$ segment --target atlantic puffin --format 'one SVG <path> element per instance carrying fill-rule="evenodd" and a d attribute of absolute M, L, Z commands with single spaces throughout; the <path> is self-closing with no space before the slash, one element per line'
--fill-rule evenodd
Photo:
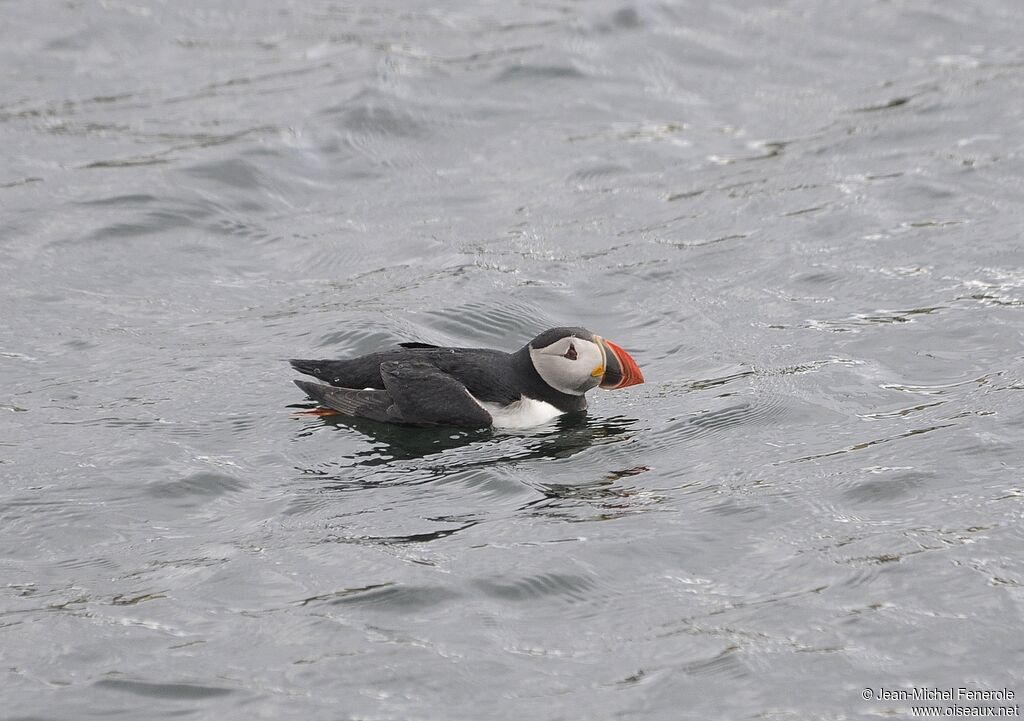
<path fill-rule="evenodd" d="M 586 409 L 585 393 L 594 388 L 617 389 L 643 383 L 643 374 L 634 359 L 620 346 L 581 327 L 559 327 L 544 331 L 512 354 L 494 349 L 441 347 L 417 342 L 400 343 L 398 347 L 349 359 L 335 360 L 290 360 L 292 368 L 330 385 L 299 380 L 293 382 L 309 396 L 335 413 L 385 422 L 418 426 L 449 426 L 465 428 L 527 428 L 549 421 L 562 414 Z"/>

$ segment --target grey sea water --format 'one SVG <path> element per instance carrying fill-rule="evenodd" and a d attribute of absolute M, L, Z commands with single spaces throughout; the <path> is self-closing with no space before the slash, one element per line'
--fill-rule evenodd
<path fill-rule="evenodd" d="M 1024 693 L 1023 441 L 1024 437 L 1024 8 L 1015 0 L 812 1 L 423 3 L 7 0 L 0 11 L 0 717 L 13 720 L 142 719 L 852 719 L 912 717 L 911 702 L 876 698 L 879 688 L 1009 689 L 1018 699 L 960 703 L 1010 708 Z M 647 384 L 594 397 L 589 414 L 524 433 L 421 431 L 311 419 L 283 358 L 349 356 L 403 340 L 516 349 L 544 327 L 581 324 L 625 346 L 643 367 Z"/>

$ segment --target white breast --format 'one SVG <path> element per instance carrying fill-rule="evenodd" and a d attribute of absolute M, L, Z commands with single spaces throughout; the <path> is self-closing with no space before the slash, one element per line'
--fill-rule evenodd
<path fill-rule="evenodd" d="M 494 427 L 499 428 L 522 429 L 540 425 L 549 421 L 562 414 L 555 406 L 542 401 L 521 397 L 521 399 L 508 405 L 502 405 L 490 402 L 481 401 L 475 398 L 473 399 L 491 415 Z"/>

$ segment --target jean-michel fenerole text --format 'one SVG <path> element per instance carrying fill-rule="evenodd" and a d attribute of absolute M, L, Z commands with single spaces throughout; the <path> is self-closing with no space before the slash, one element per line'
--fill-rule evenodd
<path fill-rule="evenodd" d="M 875 689 L 874 700 L 881 700 L 920 701 L 941 700 L 957 701 L 1010 700 L 1015 699 L 1015 691 L 1006 688 L 991 690 L 956 687 L 941 688 L 935 687 L 919 687 L 896 689 L 881 687 Z"/>

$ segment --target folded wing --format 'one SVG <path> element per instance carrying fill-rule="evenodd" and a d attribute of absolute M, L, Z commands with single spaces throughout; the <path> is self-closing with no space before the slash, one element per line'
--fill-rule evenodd
<path fill-rule="evenodd" d="M 421 361 L 401 360 L 380 363 L 379 372 L 384 386 L 384 390 L 343 388 L 296 380 L 296 385 L 321 404 L 347 415 L 382 421 L 426 426 L 443 425 L 471 428 L 485 427 L 492 424 L 492 417 L 471 395 L 461 382 L 429 363 Z"/>

